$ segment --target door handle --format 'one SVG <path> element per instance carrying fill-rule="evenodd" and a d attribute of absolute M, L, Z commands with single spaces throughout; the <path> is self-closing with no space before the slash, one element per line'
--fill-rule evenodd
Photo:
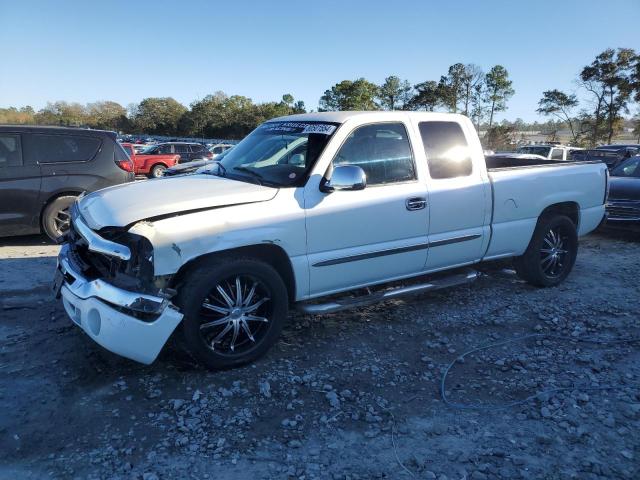
<path fill-rule="evenodd" d="M 424 209 L 426 207 L 427 203 L 426 199 L 422 197 L 413 197 L 406 200 L 405 205 L 407 210 L 412 211 Z"/>

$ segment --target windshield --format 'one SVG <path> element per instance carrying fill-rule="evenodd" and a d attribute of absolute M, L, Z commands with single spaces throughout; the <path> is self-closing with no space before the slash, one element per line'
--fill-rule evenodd
<path fill-rule="evenodd" d="M 551 147 L 539 146 L 525 146 L 517 148 L 517 153 L 533 154 L 548 157 Z"/>
<path fill-rule="evenodd" d="M 628 160 L 612 170 L 611 172 L 611 176 L 634 177 L 640 177 L 640 156 Z"/>
<path fill-rule="evenodd" d="M 320 155 L 338 126 L 336 123 L 318 122 L 298 122 L 267 122 L 259 127 L 232 149 L 226 151 L 224 157 L 217 158 L 224 167 L 227 177 L 237 177 L 269 185 L 284 187 L 302 185 L 308 173 Z"/>

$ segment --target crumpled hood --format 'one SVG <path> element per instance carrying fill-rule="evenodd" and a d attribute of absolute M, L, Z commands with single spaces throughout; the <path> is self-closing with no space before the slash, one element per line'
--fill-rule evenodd
<path fill-rule="evenodd" d="M 640 201 L 640 178 L 624 177 L 610 177 L 609 182 L 609 200 L 636 200 Z"/>
<path fill-rule="evenodd" d="M 109 187 L 92 193 L 82 198 L 79 203 L 80 213 L 91 229 L 98 230 L 105 227 L 123 227 L 141 220 L 184 212 L 271 200 L 276 194 L 278 189 L 223 178 L 210 175 L 189 175 L 141 181 Z"/>

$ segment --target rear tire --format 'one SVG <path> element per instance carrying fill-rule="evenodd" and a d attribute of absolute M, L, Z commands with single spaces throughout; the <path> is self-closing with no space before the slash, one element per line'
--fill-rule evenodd
<path fill-rule="evenodd" d="M 54 241 L 56 241 L 69 230 L 70 220 L 69 208 L 78 197 L 70 195 L 64 195 L 56 198 L 47 205 L 43 212 L 41 221 L 43 230 L 46 235 Z"/>
<path fill-rule="evenodd" d="M 260 358 L 277 341 L 288 313 L 288 293 L 282 278 L 271 265 L 252 258 L 234 258 L 225 257 L 205 259 L 187 275 L 185 280 L 178 288 L 176 303 L 184 315 L 181 328 L 183 346 L 192 357 L 209 369 L 226 369 L 246 364 Z"/>
<path fill-rule="evenodd" d="M 576 226 L 567 216 L 556 214 L 546 214 L 539 219 L 528 248 L 523 255 L 514 259 L 514 266 L 518 276 L 532 285 L 540 287 L 553 287 L 564 281 L 571 271 L 575 263 L 578 249 L 578 240 Z"/>
<path fill-rule="evenodd" d="M 165 165 L 159 164 L 155 164 L 151 169 L 149 174 L 150 178 L 159 178 L 163 177 L 164 173 L 167 168 Z"/>

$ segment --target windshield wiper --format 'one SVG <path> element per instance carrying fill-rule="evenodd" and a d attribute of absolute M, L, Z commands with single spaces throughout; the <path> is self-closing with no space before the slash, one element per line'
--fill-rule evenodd
<path fill-rule="evenodd" d="M 233 167 L 233 170 L 235 170 L 248 173 L 254 177 L 259 183 L 261 185 L 263 184 L 264 178 L 259 174 L 253 170 L 247 167 L 241 166 L 236 166 L 238 167 Z"/>
<path fill-rule="evenodd" d="M 217 166 L 219 171 L 215 172 L 208 168 L 199 173 L 225 177 L 226 175 L 226 168 L 221 162 L 217 161 L 216 161 L 212 164 Z"/>

